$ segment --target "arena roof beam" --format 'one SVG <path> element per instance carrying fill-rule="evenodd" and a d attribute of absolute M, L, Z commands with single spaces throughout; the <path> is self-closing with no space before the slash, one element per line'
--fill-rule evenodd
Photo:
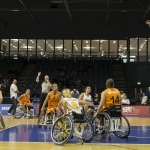
<path fill-rule="evenodd" d="M 20 2 L 23 6 L 28 12 L 29 13 L 31 18 L 36 21 L 40 24 L 39 20 L 33 15 L 27 7 L 23 2 L 22 0 L 19 0 Z"/>
<path fill-rule="evenodd" d="M 68 5 L 67 0 L 64 0 L 64 3 L 69 16 L 71 20 L 72 21 L 73 21 L 71 13 Z"/>
<path fill-rule="evenodd" d="M 150 0 L 148 2 L 148 6 L 143 16 L 142 20 L 144 20 L 145 19 L 147 15 L 150 10 Z"/>

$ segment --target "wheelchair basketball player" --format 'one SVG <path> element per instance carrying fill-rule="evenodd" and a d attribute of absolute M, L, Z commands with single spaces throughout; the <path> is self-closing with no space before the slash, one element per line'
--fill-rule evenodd
<path fill-rule="evenodd" d="M 58 107 L 58 103 L 60 102 L 61 98 L 61 94 L 58 90 L 58 88 L 57 84 L 53 83 L 55 84 L 52 84 L 51 89 L 52 87 L 52 91 L 49 92 L 44 102 L 42 107 L 41 112 L 45 110 L 44 109 L 47 103 L 48 103 L 48 106 L 45 113 L 49 116 L 49 120 L 47 120 L 47 124 L 53 124 L 52 119 L 53 121 L 53 115 L 57 113 L 59 110 L 57 107 Z"/>
<path fill-rule="evenodd" d="M 26 110 L 26 118 L 32 117 L 31 118 L 35 117 L 34 112 L 33 104 L 31 103 L 30 98 L 30 91 L 28 88 L 25 93 L 26 94 L 23 94 L 17 99 L 20 105 L 24 105 Z"/>

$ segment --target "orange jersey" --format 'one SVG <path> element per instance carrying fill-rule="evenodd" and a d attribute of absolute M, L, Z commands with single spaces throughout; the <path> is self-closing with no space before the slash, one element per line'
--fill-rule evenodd
<path fill-rule="evenodd" d="M 55 95 L 52 91 L 49 93 L 48 106 L 48 107 L 52 107 L 56 108 L 58 105 L 60 98 L 60 92 L 57 91 Z"/>
<path fill-rule="evenodd" d="M 105 90 L 106 94 L 105 105 L 104 103 L 103 109 L 107 108 L 111 105 L 121 105 L 121 95 L 119 90 L 115 88 L 109 88 Z"/>
<path fill-rule="evenodd" d="M 21 104 L 26 105 L 27 105 L 27 103 L 31 102 L 29 101 L 30 99 L 30 95 L 23 94 L 19 101 Z"/>

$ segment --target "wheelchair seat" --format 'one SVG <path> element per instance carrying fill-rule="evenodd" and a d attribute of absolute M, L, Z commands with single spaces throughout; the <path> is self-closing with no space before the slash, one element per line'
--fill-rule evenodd
<path fill-rule="evenodd" d="M 109 108 L 102 110 L 105 112 L 108 114 L 109 114 L 110 117 L 119 117 L 123 114 L 121 113 L 122 111 L 121 106 L 119 105 L 110 105 Z"/>
<path fill-rule="evenodd" d="M 74 123 L 85 123 L 86 121 L 84 118 L 85 115 L 83 114 L 79 114 L 74 111 L 72 111 L 72 114 Z"/>

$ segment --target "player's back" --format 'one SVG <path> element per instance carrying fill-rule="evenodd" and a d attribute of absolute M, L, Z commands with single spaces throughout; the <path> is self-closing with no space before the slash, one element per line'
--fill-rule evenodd
<path fill-rule="evenodd" d="M 114 88 L 109 88 L 105 90 L 106 96 L 105 103 L 103 107 L 104 108 L 102 109 L 107 108 L 111 105 L 121 105 L 121 98 L 120 91 L 118 89 Z"/>

